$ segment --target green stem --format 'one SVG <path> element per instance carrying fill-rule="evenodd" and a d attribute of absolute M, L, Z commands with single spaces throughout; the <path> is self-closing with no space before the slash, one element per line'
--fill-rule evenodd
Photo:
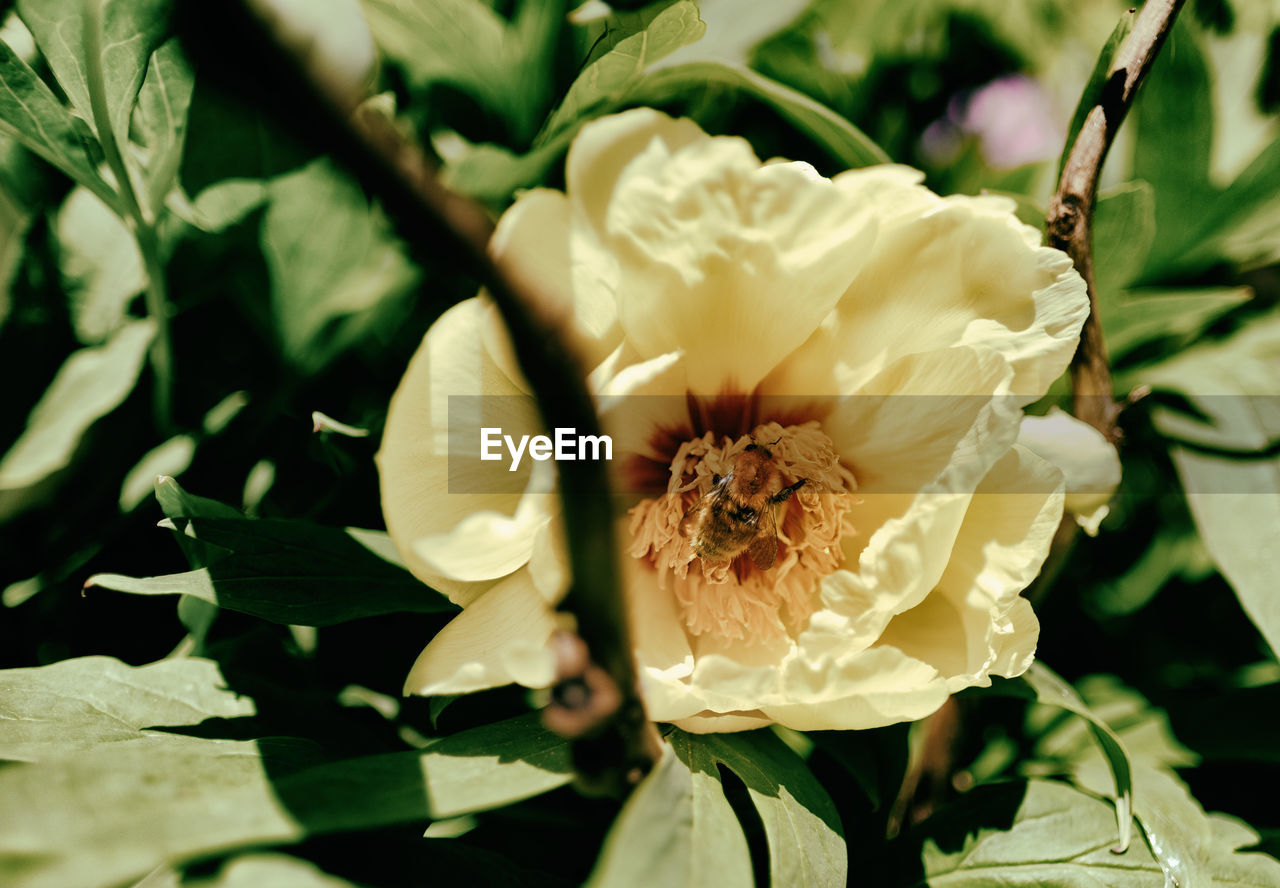
<path fill-rule="evenodd" d="M 138 199 L 128 167 L 112 126 L 102 59 L 104 23 L 104 0 L 85 0 L 83 35 L 87 83 L 94 122 L 107 164 L 116 180 L 118 192 L 129 225 L 139 247 L 147 277 L 145 296 L 147 311 L 157 330 L 149 352 L 154 381 L 153 409 L 159 431 L 165 435 L 172 430 L 172 392 L 173 362 L 164 269 L 154 220 Z"/>

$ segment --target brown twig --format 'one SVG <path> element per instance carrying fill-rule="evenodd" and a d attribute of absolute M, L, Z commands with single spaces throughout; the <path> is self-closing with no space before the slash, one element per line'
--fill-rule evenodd
<path fill-rule="evenodd" d="M 1142 81 L 1168 35 L 1177 14 L 1185 0 L 1148 0 L 1138 15 L 1131 33 L 1117 51 L 1096 104 L 1089 110 L 1064 165 L 1056 194 L 1051 201 L 1047 222 L 1047 243 L 1067 253 L 1086 283 L 1090 302 L 1090 312 L 1071 366 L 1074 413 L 1114 442 L 1119 438 L 1117 424 L 1120 408 L 1114 398 L 1108 360 L 1099 320 L 1092 262 L 1092 221 L 1097 186 L 1102 165 Z"/>
<path fill-rule="evenodd" d="M 1103 162 L 1132 103 L 1139 86 L 1168 35 L 1176 14 L 1186 0 L 1148 0 L 1107 70 L 1106 81 L 1093 107 L 1089 109 L 1075 140 L 1067 154 L 1057 190 L 1051 202 L 1047 222 L 1047 244 L 1067 253 L 1086 284 L 1090 309 L 1071 368 L 1074 413 L 1116 443 L 1120 437 L 1117 422 L 1122 406 L 1115 401 L 1106 349 L 1101 330 L 1092 262 L 1092 225 L 1097 186 Z M 938 806 L 951 788 L 955 744 L 960 737 L 961 701 L 952 698 L 926 722 L 922 750 L 905 777 L 890 822 L 891 831 L 918 821 Z M 1042 578 L 1029 594 L 1041 599 L 1074 541 L 1078 527 L 1069 516 L 1059 525 Z"/>
<path fill-rule="evenodd" d="M 396 221 L 399 232 L 411 245 L 462 264 L 483 283 L 507 326 L 519 366 L 536 398 L 546 428 L 571 427 L 588 436 L 602 433 L 581 365 L 559 332 L 563 320 L 547 310 L 548 303 L 511 268 L 493 260 L 487 249 L 494 225 L 479 203 L 446 189 L 425 153 L 389 120 L 377 114 L 356 113 L 352 97 L 304 59 L 288 56 L 289 64 L 279 64 L 283 51 L 261 21 L 239 3 L 202 14 L 199 4 L 183 4 L 188 19 L 183 30 L 202 58 L 227 78 L 236 78 L 219 52 L 225 44 L 239 47 L 232 65 L 272 84 L 270 99 L 288 106 L 291 120 L 308 130 L 308 135 L 331 148 Z M 623 605 L 608 476 L 603 462 L 583 460 L 560 464 L 559 479 L 572 579 L 563 607 L 575 617 L 577 633 L 585 645 L 582 689 L 612 684 L 615 691 L 584 700 L 581 693 L 561 694 L 586 715 L 574 724 L 574 756 L 584 783 L 602 791 L 622 790 L 660 758 L 661 742 L 639 699 L 626 610 Z M 560 677 L 572 683 L 580 677 L 565 673 Z"/>

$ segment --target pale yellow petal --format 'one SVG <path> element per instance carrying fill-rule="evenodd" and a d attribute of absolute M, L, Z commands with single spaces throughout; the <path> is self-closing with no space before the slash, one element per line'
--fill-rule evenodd
<path fill-rule="evenodd" d="M 500 427 L 514 436 L 541 433 L 535 405 L 497 364 L 483 342 L 491 320 L 484 302 L 474 298 L 451 308 L 429 330 L 392 399 L 378 459 L 383 514 L 392 539 L 414 575 L 449 595 L 456 603 L 464 604 L 488 585 L 460 581 L 432 568 L 415 550 L 416 540 L 447 532 L 468 515 L 484 511 L 513 516 L 531 472 L 527 462 L 507 478 L 504 463 L 479 461 L 479 443 L 450 432 L 451 411 L 456 428 Z"/>
<path fill-rule="evenodd" d="M 613 441 L 615 458 L 612 466 L 617 484 L 616 492 L 636 491 L 636 483 L 626 475 L 632 461 L 637 456 L 649 459 L 669 458 L 670 454 L 661 454 L 654 445 L 660 430 L 688 425 L 689 415 L 685 394 L 687 390 L 687 371 L 680 353 L 669 353 L 644 361 L 627 365 L 613 372 L 598 376 L 596 404 L 602 424 Z"/>
<path fill-rule="evenodd" d="M 932 593 L 918 606 L 893 618 L 880 640 L 934 666 L 947 680 L 952 692 L 971 685 L 988 685 L 990 674 L 1020 674 L 1029 664 L 1035 648 L 1037 628 L 1035 617 L 1019 594 L 1035 579 L 1048 552 L 1062 514 L 1062 474 L 1023 447 L 1016 447 L 993 468 L 973 498 L 950 553 L 948 567 Z"/>
<path fill-rule="evenodd" d="M 515 683 L 531 687 L 547 687 L 554 678 L 554 663 L 548 644 L 555 627 L 551 607 L 534 586 L 527 571 L 521 571 L 501 581 L 476 599 L 442 629 L 420 654 L 405 683 L 404 693 L 421 695 L 460 694 Z"/>
<path fill-rule="evenodd" d="M 691 684 L 691 692 L 707 702 L 708 711 L 742 716 L 757 710 L 764 717 L 797 730 L 860 729 L 920 718 L 935 710 L 947 697 L 946 685 L 933 668 L 891 648 L 879 647 L 849 655 L 810 658 L 794 652 L 783 663 L 772 666 L 743 664 L 725 656 L 713 655 L 699 660 Z"/>
<path fill-rule="evenodd" d="M 709 138 L 697 124 L 687 119 L 674 119 L 651 108 L 637 108 L 622 113 L 598 119 L 585 125 L 574 139 L 566 160 L 567 193 L 573 203 L 574 215 L 600 235 L 605 231 L 605 221 L 617 182 L 626 167 L 655 139 L 659 139 L 673 150 Z"/>
<path fill-rule="evenodd" d="M 643 668 L 671 678 L 682 679 L 691 674 L 693 666 L 693 654 L 674 598 L 669 590 L 659 588 L 654 571 L 636 559 L 628 559 L 628 606 L 634 645 L 639 662 Z"/>
<path fill-rule="evenodd" d="M 677 149 L 656 138 L 624 169 L 616 182 L 600 239 L 619 258 L 618 305 L 623 329 L 643 357 L 678 351 L 685 353 L 691 390 L 707 395 L 729 390 L 748 392 L 817 327 L 861 267 L 876 230 L 868 209 L 852 201 L 805 163 L 775 163 L 762 166 L 745 141 L 731 138 L 703 139 Z"/>
<path fill-rule="evenodd" d="M 593 366 L 622 339 L 612 292 L 617 273 L 615 260 L 600 247 L 592 233 L 572 224 L 571 202 L 563 193 L 548 189 L 534 189 L 522 194 L 502 216 L 488 245 L 492 256 L 538 296 L 545 315 L 553 321 L 586 366 Z"/>
<path fill-rule="evenodd" d="M 855 476 L 861 494 L 912 493 L 923 490 L 972 491 L 994 463 L 1014 443 L 1023 417 L 1019 405 L 1009 393 L 1013 373 L 1003 356 L 983 348 L 957 347 L 903 356 L 870 379 L 851 396 L 833 401 L 833 410 L 823 419 L 823 428 Z"/>
<path fill-rule="evenodd" d="M 958 196 L 939 198 L 900 175 L 853 174 L 837 178 L 841 188 L 852 197 L 865 190 L 869 201 L 881 208 L 899 198 L 901 209 L 882 215 L 880 230 L 865 266 L 840 301 L 834 317 L 792 357 L 796 364 L 819 371 L 818 388 L 833 372 L 844 374 L 844 385 L 856 384 L 903 355 L 958 345 L 981 345 L 1002 353 L 1016 371 L 1010 390 L 1027 401 L 1040 396 L 1065 368 L 1074 351 L 1088 307 L 1083 283 L 1063 253 L 1036 245 L 1037 234 L 1016 220 L 1004 200 Z"/>
<path fill-rule="evenodd" d="M 549 496 L 532 494 L 522 498 L 514 516 L 488 511 L 472 513 L 447 532 L 417 538 L 412 545 L 412 551 L 434 572 L 455 579 L 470 582 L 499 579 L 527 564 L 534 549 L 535 538 L 544 531 L 551 520 L 554 506 Z"/>
<path fill-rule="evenodd" d="M 775 720 L 758 713 L 726 714 L 708 714 L 672 720 L 676 727 L 693 734 L 724 733 L 755 730 L 774 724 Z"/>
<path fill-rule="evenodd" d="M 864 386 L 860 395 L 841 400 L 823 424 L 858 481 L 857 500 L 847 516 L 854 526 L 841 540 L 846 566 L 823 581 L 823 600 L 831 615 L 811 625 L 806 645 L 827 648 L 849 638 L 858 650 L 873 644 L 893 615 L 918 605 L 941 578 L 969 505 L 969 497 L 1015 440 L 1021 415 L 1017 402 L 1006 394 L 1011 372 L 1002 356 L 980 348 L 958 348 L 902 357 Z"/>

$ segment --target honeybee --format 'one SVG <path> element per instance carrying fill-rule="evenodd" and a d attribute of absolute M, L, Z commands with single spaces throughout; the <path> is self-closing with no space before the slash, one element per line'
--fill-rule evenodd
<path fill-rule="evenodd" d="M 723 477 L 716 477 L 711 490 L 700 498 L 684 515 L 680 529 L 698 556 L 710 562 L 729 562 L 746 550 L 757 568 L 767 571 L 775 562 L 778 546 L 773 506 L 789 499 L 808 479 L 802 479 L 786 487 L 782 474 L 767 446 L 752 442 L 735 457 L 732 470 Z"/>

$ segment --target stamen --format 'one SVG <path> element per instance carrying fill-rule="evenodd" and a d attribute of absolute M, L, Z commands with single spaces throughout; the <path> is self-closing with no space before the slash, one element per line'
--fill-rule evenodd
<path fill-rule="evenodd" d="M 820 580 L 838 568 L 842 559 L 840 544 L 843 534 L 852 531 L 847 514 L 854 503 L 855 479 L 815 420 L 786 428 L 775 422 L 766 423 L 733 441 L 724 436 L 718 445 L 712 432 L 681 443 L 672 459 L 666 495 L 644 500 L 631 511 L 629 555 L 649 561 L 657 571 L 659 587 L 675 596 L 691 635 L 716 634 L 726 638 L 761 642 L 801 632 L 819 603 Z M 775 514 L 778 556 L 767 570 L 760 570 L 745 551 L 730 561 L 715 562 L 699 557 L 681 526 L 686 514 L 712 490 L 715 478 L 731 475 L 737 455 L 763 440 L 786 486 L 805 480 L 789 499 L 777 505 L 763 505 Z M 762 534 L 767 527 L 763 516 L 759 523 Z"/>

